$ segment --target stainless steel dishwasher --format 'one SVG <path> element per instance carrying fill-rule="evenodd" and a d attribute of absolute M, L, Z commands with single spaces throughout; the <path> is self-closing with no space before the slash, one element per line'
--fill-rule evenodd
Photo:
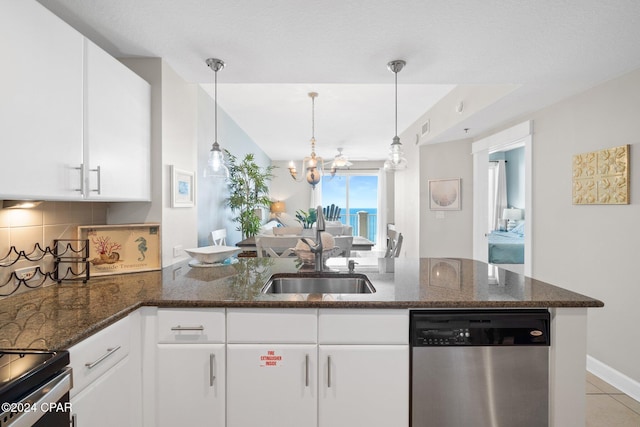
<path fill-rule="evenodd" d="M 539 427 L 548 426 L 549 412 L 549 314 L 547 310 L 411 310 L 410 330 L 411 356 L 411 427 L 461 427 L 465 426 L 484 427 Z"/>

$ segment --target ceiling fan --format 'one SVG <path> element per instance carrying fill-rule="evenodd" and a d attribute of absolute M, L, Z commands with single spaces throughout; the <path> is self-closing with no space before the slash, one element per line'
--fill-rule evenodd
<path fill-rule="evenodd" d="M 332 171 L 336 169 L 347 167 L 349 167 L 353 165 L 343 153 L 343 148 L 337 148 L 338 154 L 335 156 L 333 161 L 331 165 L 331 169 Z"/>

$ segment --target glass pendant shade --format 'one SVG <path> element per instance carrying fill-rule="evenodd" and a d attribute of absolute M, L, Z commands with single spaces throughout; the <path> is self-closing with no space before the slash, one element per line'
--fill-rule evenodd
<path fill-rule="evenodd" d="M 389 158 L 385 161 L 384 166 L 384 170 L 402 170 L 406 169 L 408 165 L 408 161 L 403 155 L 402 145 L 400 141 L 399 137 L 395 136 L 391 145 L 389 152 Z"/>
<path fill-rule="evenodd" d="M 389 62 L 387 65 L 388 69 L 394 73 L 395 77 L 395 135 L 389 151 L 389 156 L 384 165 L 384 169 L 390 171 L 397 171 L 406 169 L 408 165 L 407 159 L 403 157 L 402 145 L 398 136 L 398 112 L 397 92 L 397 75 L 403 68 L 406 64 L 406 62 L 402 60 L 395 60 Z"/>
<path fill-rule="evenodd" d="M 225 164 L 224 159 L 224 155 L 220 148 L 219 144 L 216 141 L 212 146 L 212 148 L 209 153 L 207 164 L 204 171 L 204 178 L 229 178 L 229 171 Z"/>
<path fill-rule="evenodd" d="M 205 178 L 229 178 L 229 171 L 225 164 L 224 155 L 217 140 L 217 111 L 218 107 L 217 98 L 217 72 L 221 70 L 225 67 L 225 63 L 222 60 L 214 58 L 208 58 L 206 61 L 207 66 L 214 71 L 214 131 L 215 139 L 209 154 L 206 167 L 203 174 Z"/>

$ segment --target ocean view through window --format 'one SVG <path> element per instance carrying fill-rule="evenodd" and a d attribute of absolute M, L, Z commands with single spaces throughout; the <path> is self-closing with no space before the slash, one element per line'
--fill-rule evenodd
<path fill-rule="evenodd" d="M 378 176 L 370 174 L 351 174 L 345 175 L 341 174 L 333 177 L 325 175 L 322 179 L 322 198 L 324 206 L 335 204 L 341 208 L 340 222 L 352 226 L 354 236 L 362 236 L 376 243 L 377 235 L 378 193 Z"/>

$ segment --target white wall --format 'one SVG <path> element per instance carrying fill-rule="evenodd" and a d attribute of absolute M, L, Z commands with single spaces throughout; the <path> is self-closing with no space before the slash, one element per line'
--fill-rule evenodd
<path fill-rule="evenodd" d="M 107 218 L 109 223 L 128 223 L 161 222 L 162 258 L 162 265 L 167 266 L 187 258 L 187 254 L 181 251 L 177 257 L 173 256 L 173 247 L 189 248 L 197 246 L 197 208 L 171 208 L 171 165 L 183 170 L 196 172 L 197 140 L 197 109 L 196 86 L 186 82 L 162 60 L 157 58 L 122 59 L 122 62 L 149 82 L 152 88 L 152 148 L 151 152 L 152 170 L 152 203 L 115 203 L 110 205 Z"/>
<path fill-rule="evenodd" d="M 470 139 L 452 142 L 420 146 L 420 197 L 421 205 L 419 213 L 420 219 L 420 257 L 451 257 L 472 258 L 473 199 L 472 195 L 473 187 L 473 159 Z M 429 206 L 428 180 L 445 179 L 448 178 L 461 178 L 461 211 L 430 211 Z"/>

